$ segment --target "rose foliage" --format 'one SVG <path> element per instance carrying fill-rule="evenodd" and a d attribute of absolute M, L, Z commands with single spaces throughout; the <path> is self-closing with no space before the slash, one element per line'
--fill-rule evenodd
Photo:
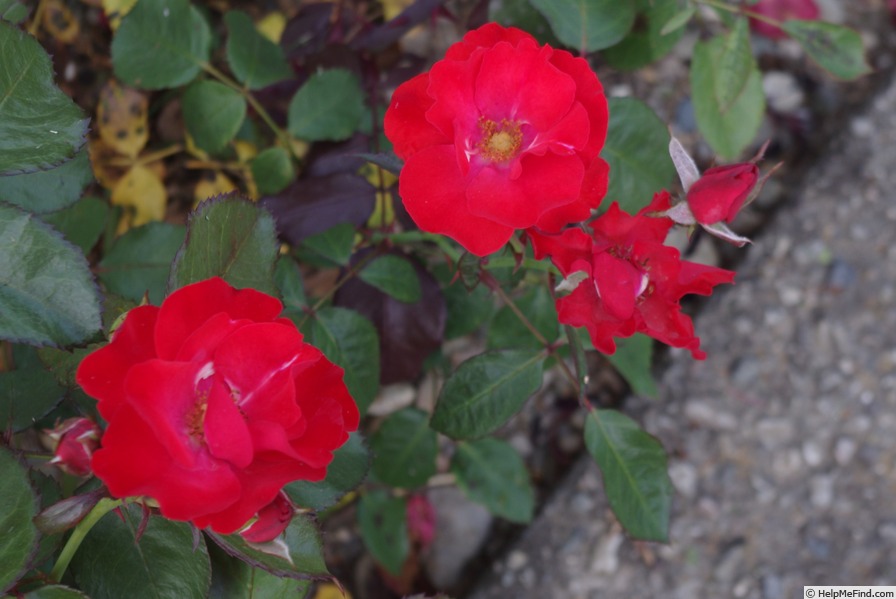
<path fill-rule="evenodd" d="M 305 343 L 292 321 L 278 317 L 283 307 L 277 299 L 252 289 L 236 290 L 218 277 L 175 290 L 159 307 L 143 306 L 132 309 L 107 345 L 83 359 L 76 375 L 81 388 L 97 399 L 99 412 L 108 423 L 100 449 L 93 455 L 92 469 L 115 497 L 148 496 L 157 502 L 163 515 L 222 533 L 233 533 L 273 502 L 284 485 L 295 480 L 321 481 L 336 450 L 358 426 L 359 413 L 344 384 L 342 369 L 329 362 L 319 350 Z"/>

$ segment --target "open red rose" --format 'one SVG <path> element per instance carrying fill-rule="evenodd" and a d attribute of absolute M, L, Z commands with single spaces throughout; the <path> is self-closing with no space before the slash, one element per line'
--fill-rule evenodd
<path fill-rule="evenodd" d="M 710 225 L 723 221 L 732 222 L 759 181 L 759 170 L 755 163 L 749 162 L 711 168 L 705 171 L 701 177 L 687 190 L 687 202 L 696 222 L 705 225 Z"/>
<path fill-rule="evenodd" d="M 516 230 L 534 226 L 553 233 L 569 223 L 585 220 L 607 192 L 608 166 L 598 155 L 605 140 L 608 118 L 607 103 L 600 83 L 585 60 L 549 46 L 540 46 L 527 32 L 490 23 L 470 32 L 427 72 L 404 83 L 395 92 L 385 116 L 385 132 L 405 164 L 399 179 L 399 192 L 409 214 L 421 229 L 450 236 L 472 253 L 482 256 L 499 250 Z"/>
<path fill-rule="evenodd" d="M 657 193 L 650 205 L 634 216 L 624 213 L 615 203 L 602 215 L 591 223 L 592 233 L 576 228 L 567 229 L 559 235 L 546 235 L 533 231 L 528 232 L 538 259 L 548 255 L 565 277 L 579 273 L 572 280 L 580 279 L 572 293 L 556 300 L 560 323 L 587 328 L 596 349 L 607 354 L 615 353 L 614 337 L 627 337 L 639 331 L 672 346 L 688 348 L 696 359 L 704 359 L 691 319 L 680 311 L 680 299 L 687 294 L 709 295 L 716 284 L 733 282 L 734 272 L 681 260 L 679 250 L 663 244 L 673 222 L 667 217 L 658 218 L 647 215 L 668 210 L 671 204 L 668 192 Z"/>
<path fill-rule="evenodd" d="M 108 423 L 100 449 L 93 454 L 92 469 L 116 497 L 149 496 L 159 504 L 162 514 L 171 519 L 192 521 L 196 526 L 227 534 L 235 531 L 273 502 L 284 485 L 294 480 L 323 480 L 334 452 L 358 426 L 359 413 L 344 384 L 343 371 L 306 343 L 292 321 L 278 317 L 283 305 L 275 298 L 251 289 L 236 290 L 218 277 L 175 290 L 159 307 L 143 306 L 132 309 L 107 345 L 86 357 L 77 370 L 77 381 L 87 393 L 97 399 L 99 412 Z"/>

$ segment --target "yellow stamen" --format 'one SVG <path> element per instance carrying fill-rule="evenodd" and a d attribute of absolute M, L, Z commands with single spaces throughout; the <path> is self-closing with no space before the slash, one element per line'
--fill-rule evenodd
<path fill-rule="evenodd" d="M 481 117 L 479 123 L 482 134 L 478 147 L 483 157 L 493 162 L 504 162 L 515 156 L 522 143 L 522 134 L 519 123 L 504 118 L 500 123 Z"/>

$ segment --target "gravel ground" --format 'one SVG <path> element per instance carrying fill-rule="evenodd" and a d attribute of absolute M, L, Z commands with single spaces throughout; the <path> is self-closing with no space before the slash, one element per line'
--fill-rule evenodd
<path fill-rule="evenodd" d="M 530 528 L 469 596 L 476 598 L 750 597 L 771 599 L 802 596 L 802 585 L 896 584 L 896 226 L 896 208 L 890 191 L 896 187 L 896 82 L 881 92 L 867 111 L 841 124 L 844 132 L 756 241 L 739 270 L 735 288 L 716 294 L 702 309 L 696 325 L 709 359 L 697 363 L 684 353 L 673 352 L 661 382 L 661 401 L 631 398 L 625 408 L 663 442 L 670 455 L 670 471 L 676 490 L 669 545 L 641 543 L 628 539 L 613 519 L 603 494 L 599 471 L 587 457 L 581 459 Z"/>

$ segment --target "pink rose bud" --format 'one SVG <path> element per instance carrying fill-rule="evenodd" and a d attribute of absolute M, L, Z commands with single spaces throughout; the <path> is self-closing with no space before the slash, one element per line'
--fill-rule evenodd
<path fill-rule="evenodd" d="M 722 221 L 731 222 L 735 217 L 756 186 L 759 180 L 759 170 L 755 163 L 749 162 L 710 168 L 687 190 L 687 202 L 697 222 L 704 225 L 711 225 Z"/>
<path fill-rule="evenodd" d="M 295 512 L 293 505 L 282 490 L 272 502 L 260 510 L 256 521 L 240 533 L 245 540 L 254 543 L 263 543 L 273 540 L 287 528 Z"/>
<path fill-rule="evenodd" d="M 64 471 L 77 476 L 85 476 L 91 473 L 90 465 L 93 452 L 98 448 L 102 430 L 92 421 L 82 416 L 68 419 L 57 425 L 54 429 L 46 431 L 47 435 L 55 444 L 54 452 L 55 456 L 50 463 L 57 464 Z"/>

